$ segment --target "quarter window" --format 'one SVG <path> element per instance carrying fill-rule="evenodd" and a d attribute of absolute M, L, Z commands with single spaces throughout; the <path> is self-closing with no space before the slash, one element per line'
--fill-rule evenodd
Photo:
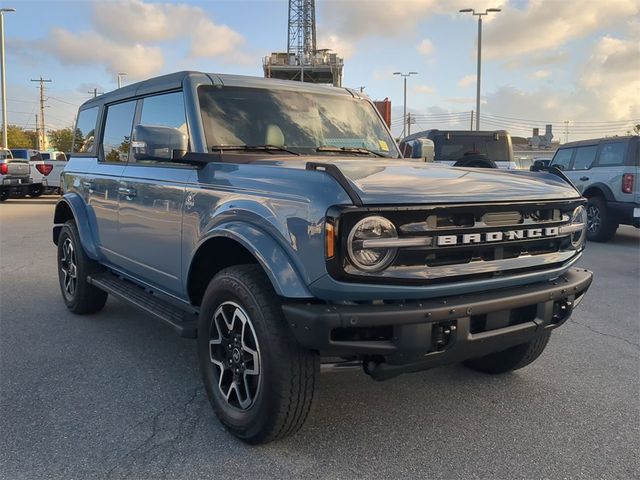
<path fill-rule="evenodd" d="M 103 149 L 105 161 L 112 162 L 127 162 L 129 158 L 130 145 L 132 125 L 135 112 L 136 100 L 109 106 L 107 110 L 103 139 Z"/>
<path fill-rule="evenodd" d="M 561 170 L 566 171 L 568 169 L 574 149 L 571 148 L 567 149 L 561 149 L 557 151 L 551 163 L 551 165 L 556 167 Z"/>
<path fill-rule="evenodd" d="M 577 148 L 573 165 L 572 170 L 585 170 L 591 168 L 595 159 L 596 154 L 597 150 L 597 146 L 589 146 L 587 147 L 581 147 Z"/>
<path fill-rule="evenodd" d="M 598 166 L 621 166 L 625 164 L 625 153 L 627 145 L 627 142 L 614 142 L 602 144 L 598 162 Z"/>
<path fill-rule="evenodd" d="M 98 112 L 98 106 L 92 108 L 81 110 L 78 115 L 75 132 L 72 150 L 73 153 L 93 153 L 95 150 L 95 131 Z"/>

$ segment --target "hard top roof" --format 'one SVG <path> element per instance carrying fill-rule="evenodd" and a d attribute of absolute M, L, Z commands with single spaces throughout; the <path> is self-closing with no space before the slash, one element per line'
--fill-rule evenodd
<path fill-rule="evenodd" d="M 569 142 L 561 145 L 557 148 L 560 149 L 569 148 L 581 146 L 591 146 L 596 145 L 602 142 L 611 142 L 630 139 L 638 138 L 638 136 L 625 136 L 603 137 L 598 138 Z"/>
<path fill-rule="evenodd" d="M 207 82 L 211 82 L 211 85 L 248 87 L 259 88 L 284 88 L 306 92 L 351 95 L 358 97 L 365 96 L 346 88 L 339 88 L 328 85 L 324 85 L 240 75 L 208 73 L 193 71 L 181 71 L 152 78 L 131 84 L 88 100 L 81 105 L 80 110 L 107 103 L 111 103 L 142 95 L 182 88 L 185 79 L 194 79 L 198 78 Z"/>

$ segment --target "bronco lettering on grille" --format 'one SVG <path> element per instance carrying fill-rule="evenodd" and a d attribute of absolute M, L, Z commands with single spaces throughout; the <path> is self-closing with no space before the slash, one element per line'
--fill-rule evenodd
<path fill-rule="evenodd" d="M 558 236 L 559 232 L 559 227 L 547 227 L 545 228 L 539 228 L 515 230 L 503 231 L 495 231 L 454 235 L 443 235 L 435 237 L 437 246 L 448 246 L 470 244 L 478 244 L 492 242 L 508 241 Z"/>

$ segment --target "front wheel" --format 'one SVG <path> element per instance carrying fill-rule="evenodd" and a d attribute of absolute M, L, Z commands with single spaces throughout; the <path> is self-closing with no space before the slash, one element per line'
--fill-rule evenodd
<path fill-rule="evenodd" d="M 477 371 L 492 374 L 501 374 L 510 372 L 525 367 L 537 359 L 542 353 L 546 347 L 551 334 L 547 332 L 539 337 L 527 343 L 515 346 L 503 351 L 490 354 L 483 357 L 468 360 L 464 362 L 465 366 Z"/>
<path fill-rule="evenodd" d="M 1 190 L 0 191 L 0 202 L 6 201 L 9 197 L 9 190 L 7 189 L 3 189 Z"/>
<path fill-rule="evenodd" d="M 214 277 L 204 295 L 198 323 L 198 353 L 201 372 L 208 398 L 219 420 L 237 437 L 251 444 L 264 443 L 291 435 L 300 429 L 310 412 L 319 372 L 319 355 L 303 348 L 295 340 L 282 314 L 280 299 L 275 293 L 268 279 L 258 265 L 242 265 L 225 269 Z"/>

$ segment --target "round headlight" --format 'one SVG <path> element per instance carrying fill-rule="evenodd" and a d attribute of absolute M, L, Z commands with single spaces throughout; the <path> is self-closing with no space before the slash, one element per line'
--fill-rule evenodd
<path fill-rule="evenodd" d="M 577 250 L 583 248 L 586 240 L 587 220 L 587 214 L 586 210 L 584 206 L 577 206 L 574 210 L 571 216 L 570 225 L 580 225 L 583 227 L 576 231 L 571 234 L 571 243 L 573 247 Z"/>
<path fill-rule="evenodd" d="M 383 246 L 375 246 L 376 240 L 392 240 L 398 238 L 395 227 L 392 222 L 383 217 L 377 216 L 370 216 L 359 221 L 352 229 L 347 240 L 347 246 L 349 258 L 355 267 L 361 270 L 370 272 L 382 270 L 390 264 L 396 253 L 397 249 Z M 375 242 L 366 242 L 371 239 Z"/>

